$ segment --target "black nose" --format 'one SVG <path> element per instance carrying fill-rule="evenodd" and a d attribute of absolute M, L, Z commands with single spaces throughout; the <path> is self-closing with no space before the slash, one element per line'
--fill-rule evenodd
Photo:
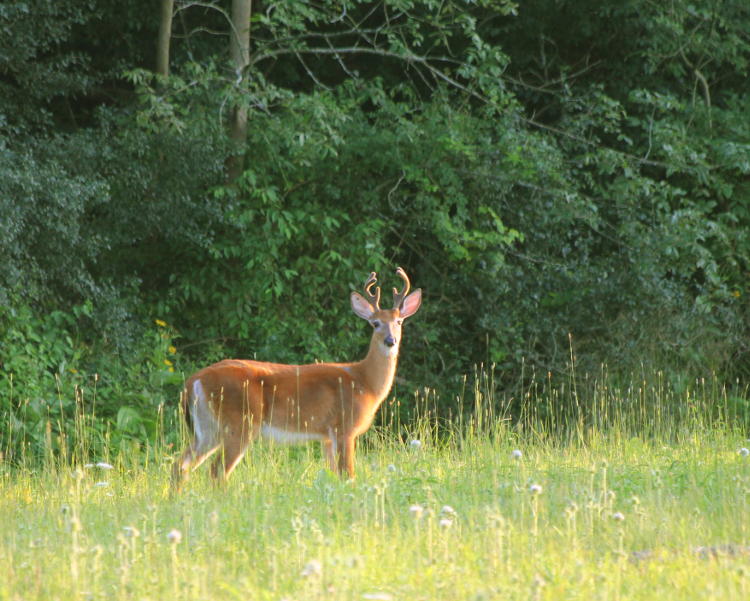
<path fill-rule="evenodd" d="M 389 335 L 384 339 L 385 346 L 392 347 L 396 344 L 396 340 L 393 336 Z"/>

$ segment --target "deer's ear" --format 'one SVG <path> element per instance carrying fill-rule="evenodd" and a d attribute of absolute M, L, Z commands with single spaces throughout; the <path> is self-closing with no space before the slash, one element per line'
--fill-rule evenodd
<path fill-rule="evenodd" d="M 351 303 L 354 313 L 358 316 L 368 321 L 374 312 L 372 305 L 366 299 L 356 292 L 351 292 Z"/>
<path fill-rule="evenodd" d="M 400 307 L 400 315 L 403 319 L 409 317 L 417 312 L 421 304 L 422 296 L 421 289 L 417 289 L 406 297 L 403 301 Z"/>

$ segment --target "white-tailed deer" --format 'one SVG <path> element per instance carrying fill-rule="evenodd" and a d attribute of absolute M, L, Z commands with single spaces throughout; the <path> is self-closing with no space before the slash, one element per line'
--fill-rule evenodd
<path fill-rule="evenodd" d="M 350 293 L 353 312 L 374 326 L 368 355 L 359 362 L 291 365 L 245 360 L 224 360 L 200 370 L 188 379 L 182 397 L 184 414 L 194 433 L 194 440 L 174 464 L 172 477 L 174 486 L 178 489 L 189 473 L 216 451 L 221 451 L 212 466 L 211 473 L 216 478 L 227 478 L 242 457 L 250 442 L 260 436 L 284 443 L 296 443 L 311 440 L 321 440 L 331 470 L 354 477 L 355 439 L 370 427 L 376 412 L 390 390 L 395 376 L 403 320 L 417 312 L 421 303 L 421 289 L 408 294 L 411 283 L 402 268 L 395 271 L 405 284 L 402 292 L 394 290 L 393 309 L 380 309 L 380 287 L 372 289 L 376 282 L 376 272 L 371 273 L 364 286 L 366 298 L 356 292 Z"/>

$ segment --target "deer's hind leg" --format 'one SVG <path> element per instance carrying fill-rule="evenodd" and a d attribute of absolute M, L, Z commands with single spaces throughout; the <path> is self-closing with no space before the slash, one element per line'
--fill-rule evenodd
<path fill-rule="evenodd" d="M 221 435 L 220 452 L 214 460 L 211 469 L 211 475 L 217 481 L 226 481 L 236 466 L 243 457 L 250 443 L 258 438 L 260 431 L 260 425 L 254 418 L 253 414 L 236 415 L 236 420 L 230 419 L 223 425 Z"/>
<path fill-rule="evenodd" d="M 209 407 L 200 380 L 195 380 L 192 391 L 188 391 L 190 412 L 194 435 L 192 442 L 173 465 L 172 472 L 172 487 L 178 491 L 191 472 L 198 467 L 217 450 L 220 445 L 219 428 L 218 421 Z"/>

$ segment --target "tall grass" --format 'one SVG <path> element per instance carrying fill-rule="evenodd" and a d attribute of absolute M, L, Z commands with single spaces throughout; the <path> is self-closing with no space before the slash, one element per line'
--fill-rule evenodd
<path fill-rule="evenodd" d="M 159 435 L 151 442 L 112 449 L 97 441 L 73 440 L 73 453 L 63 454 L 52 440 L 45 458 L 0 464 L 0 555 L 6 568 L 0 583 L 0 599 L 555 599 L 746 599 L 750 591 L 750 459 L 742 449 L 747 446 L 742 392 L 709 379 L 676 386 L 660 375 L 637 377 L 623 386 L 610 385 L 604 369 L 600 380 L 530 378 L 513 394 L 497 397 L 490 371 L 476 371 L 447 411 L 434 390 L 421 391 L 413 400 L 414 413 L 407 418 L 397 401 L 389 402 L 359 448 L 357 482 L 343 482 L 326 470 L 317 446 L 283 447 L 255 444 L 228 484 L 217 488 L 200 469 L 180 496 L 169 493 L 168 474 L 175 448 L 172 416 L 164 417 Z"/>

